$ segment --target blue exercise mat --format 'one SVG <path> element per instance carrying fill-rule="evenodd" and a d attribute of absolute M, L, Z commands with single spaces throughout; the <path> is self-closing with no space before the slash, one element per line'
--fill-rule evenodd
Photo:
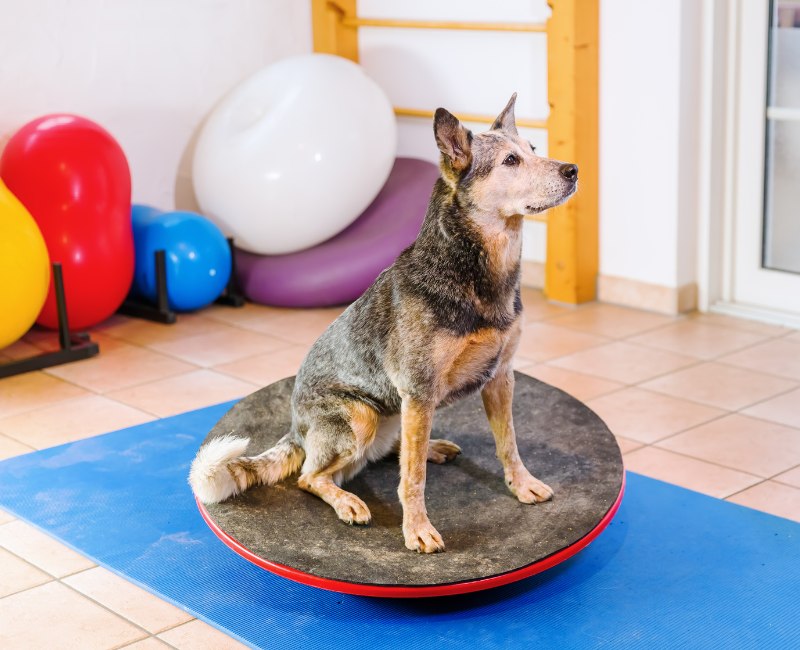
<path fill-rule="evenodd" d="M 322 591 L 277 577 L 247 562 L 220 542 L 201 519 L 186 481 L 189 465 L 205 435 L 233 403 L 227 403 L 0 462 L 0 506 L 95 561 L 253 647 L 290 649 L 415 648 L 542 648 L 548 650 L 588 648 L 699 649 L 800 649 L 800 524 L 721 501 L 629 472 L 624 501 L 614 521 L 589 547 L 554 569 L 508 586 L 469 595 L 411 600 L 372 599 Z"/>

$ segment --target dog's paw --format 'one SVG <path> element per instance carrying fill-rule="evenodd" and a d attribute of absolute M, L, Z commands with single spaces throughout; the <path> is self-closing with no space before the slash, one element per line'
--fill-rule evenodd
<path fill-rule="evenodd" d="M 404 534 L 406 547 L 411 550 L 415 550 L 421 553 L 429 553 L 442 552 L 446 549 L 444 543 L 440 535 L 428 520 L 413 527 L 407 529 L 404 525 Z"/>
<path fill-rule="evenodd" d="M 345 493 L 338 498 L 334 508 L 339 518 L 346 523 L 351 525 L 356 524 L 362 525 L 370 523 L 371 519 L 371 514 L 366 504 L 358 497 L 350 493 Z"/>
<path fill-rule="evenodd" d="M 526 471 L 523 473 L 517 473 L 515 477 L 507 482 L 512 493 L 517 497 L 520 502 L 529 504 L 541 502 L 549 500 L 553 498 L 554 493 L 552 489 Z"/>
<path fill-rule="evenodd" d="M 453 459 L 461 453 L 461 448 L 456 444 L 446 440 L 434 439 L 429 441 L 427 461 L 440 464 Z"/>

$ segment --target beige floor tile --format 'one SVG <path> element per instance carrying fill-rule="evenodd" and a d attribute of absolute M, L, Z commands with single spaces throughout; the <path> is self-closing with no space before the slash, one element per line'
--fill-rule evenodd
<path fill-rule="evenodd" d="M 773 477 L 772 480 L 798 488 L 800 488 L 800 466 L 799 466 Z"/>
<path fill-rule="evenodd" d="M 796 380 L 800 380 L 800 344 L 781 338 L 783 339 L 772 340 L 736 353 L 722 357 L 719 362 Z"/>
<path fill-rule="evenodd" d="M 150 348 L 203 367 L 210 367 L 263 353 L 276 351 L 291 346 L 287 342 L 270 336 L 253 332 L 238 328 L 229 328 L 228 330 L 152 344 Z"/>
<path fill-rule="evenodd" d="M 29 411 L 56 403 L 91 394 L 78 387 L 40 372 L 32 372 L 7 378 L 0 379 L 0 418 Z"/>
<path fill-rule="evenodd" d="M 63 582 L 115 612 L 152 633 L 157 633 L 193 619 L 192 616 L 152 594 L 101 567 L 97 567 L 66 578 Z"/>
<path fill-rule="evenodd" d="M 525 369 L 525 373 L 533 377 L 562 390 L 580 400 L 586 400 L 620 389 L 624 384 L 566 370 L 544 364 Z"/>
<path fill-rule="evenodd" d="M 795 332 L 785 337 L 785 340 L 790 341 L 796 343 L 800 343 L 800 332 Z"/>
<path fill-rule="evenodd" d="M 91 332 L 90 337 L 92 341 L 98 343 L 99 351 L 100 355 L 106 355 L 113 354 L 122 350 L 130 349 L 131 346 L 127 343 L 121 340 L 112 338 L 101 332 Z"/>
<path fill-rule="evenodd" d="M 633 440 L 618 436 L 615 436 L 617 443 L 620 448 L 621 453 L 624 455 L 642 447 L 643 447 L 643 444 Z"/>
<path fill-rule="evenodd" d="M 746 409 L 743 413 L 789 426 L 800 428 L 800 389 L 797 389 Z"/>
<path fill-rule="evenodd" d="M 645 383 L 642 387 L 658 392 L 728 410 L 738 410 L 789 390 L 798 383 L 718 363 L 705 363 L 700 365 L 673 373 Z"/>
<path fill-rule="evenodd" d="M 199 370 L 194 372 L 110 393 L 109 397 L 160 417 L 165 417 L 243 397 L 255 391 L 255 386 L 210 370 Z"/>
<path fill-rule="evenodd" d="M 271 315 L 250 319 L 241 323 L 241 327 L 254 331 L 272 336 L 294 344 L 305 345 L 312 345 L 331 323 L 344 311 L 345 307 L 337 307 L 333 308 L 298 310 L 284 310 L 280 315 Z"/>
<path fill-rule="evenodd" d="M 23 558 L 44 571 L 57 577 L 63 577 L 94 566 L 94 563 L 25 523 L 17 520 L 0 526 L 0 546 Z"/>
<path fill-rule="evenodd" d="M 728 500 L 735 503 L 794 521 L 800 521 L 800 490 L 792 487 L 771 481 L 766 481 L 728 498 Z"/>
<path fill-rule="evenodd" d="M 587 405 L 603 419 L 613 433 L 648 444 L 702 423 L 724 415 L 724 411 L 636 388 L 628 388 L 589 401 Z"/>
<path fill-rule="evenodd" d="M 272 316 L 277 316 L 287 311 L 284 309 L 256 304 L 247 301 L 242 308 L 233 308 L 221 305 L 210 305 L 196 313 L 200 316 L 223 322 L 232 325 L 238 325 L 249 320 L 256 318 L 262 318 Z"/>
<path fill-rule="evenodd" d="M 0 549 L 0 598 L 52 580 L 52 578 L 4 549 Z"/>
<path fill-rule="evenodd" d="M 29 356 L 43 352 L 51 352 L 60 349 L 60 343 L 57 331 L 34 326 L 25 336 L 23 340 L 35 346 L 35 352 L 23 356 Z M 130 347 L 125 342 L 111 338 L 99 331 L 90 331 L 90 337 L 92 341 L 98 343 L 100 354 L 109 354 Z"/>
<path fill-rule="evenodd" d="M 651 347 L 705 359 L 713 358 L 763 341 L 765 336 L 736 329 L 714 326 L 691 321 L 679 323 L 631 338 L 631 342 Z"/>
<path fill-rule="evenodd" d="M 787 328 L 780 326 L 768 324 L 750 320 L 732 317 L 720 314 L 694 312 L 685 317 L 690 320 L 701 323 L 726 327 L 752 332 L 769 336 L 781 336 L 787 333 Z"/>
<path fill-rule="evenodd" d="M 137 345 L 148 346 L 154 343 L 180 339 L 185 337 L 227 330 L 229 326 L 220 322 L 193 314 L 179 314 L 175 323 L 170 325 L 162 324 L 140 319 L 128 319 L 124 317 L 113 318 L 96 327 L 95 329 L 110 337 Z"/>
<path fill-rule="evenodd" d="M 141 348 L 129 347 L 110 355 L 102 355 L 89 359 L 50 368 L 47 373 L 96 392 L 107 392 L 196 370 L 196 366 Z"/>
<path fill-rule="evenodd" d="M 169 650 L 170 646 L 169 646 L 155 638 L 151 637 L 134 643 L 128 646 L 125 646 L 124 650 Z"/>
<path fill-rule="evenodd" d="M 2 460 L 34 451 L 34 448 L 12 439 L 4 435 L 0 434 L 0 460 Z"/>
<path fill-rule="evenodd" d="M 40 354 L 42 350 L 34 345 L 23 340 L 21 339 L 2 349 L 0 351 L 8 360 L 26 358 Z"/>
<path fill-rule="evenodd" d="M 512 366 L 514 370 L 520 371 L 525 368 L 529 368 L 530 369 L 537 363 L 533 360 L 524 358 L 516 354 L 512 361 Z"/>
<path fill-rule="evenodd" d="M 0 510 L 0 525 L 2 525 L 8 523 L 12 521 L 16 521 L 16 518 L 11 515 L 8 513 L 2 510 Z"/>
<path fill-rule="evenodd" d="M 57 582 L 51 582 L 0 600 L 0 647 L 10 650 L 109 650 L 146 636 L 144 632 L 61 584 Z"/>
<path fill-rule="evenodd" d="M 43 449 L 148 422 L 154 419 L 152 415 L 102 396 L 94 395 L 0 420 L 0 433 L 37 449 Z"/>
<path fill-rule="evenodd" d="M 542 290 L 526 287 L 521 287 L 521 296 L 525 318 L 528 323 L 535 321 L 560 315 L 575 312 L 574 308 L 556 304 L 549 302 L 544 296 Z"/>
<path fill-rule="evenodd" d="M 214 628 L 199 620 L 196 620 L 160 634 L 159 637 L 179 650 L 245 650 L 246 646 L 242 644 Z"/>
<path fill-rule="evenodd" d="M 527 325 L 521 335 L 517 353 L 522 357 L 540 362 L 549 360 L 608 343 L 608 339 L 595 336 L 544 323 L 535 322 Z"/>
<path fill-rule="evenodd" d="M 285 349 L 244 359 L 230 363 L 217 366 L 215 370 L 252 383 L 261 386 L 266 386 L 279 380 L 296 374 L 309 348 L 302 346 L 293 346 Z"/>
<path fill-rule="evenodd" d="M 548 319 L 548 323 L 600 336 L 611 338 L 619 338 L 626 337 L 675 322 L 676 318 L 617 306 L 598 303 L 591 303 L 569 313 Z"/>
<path fill-rule="evenodd" d="M 555 360 L 550 364 L 564 369 L 591 375 L 627 384 L 634 384 L 684 367 L 697 362 L 694 358 L 635 345 L 624 342 L 615 342 L 608 345 L 588 350 Z"/>
<path fill-rule="evenodd" d="M 677 454 L 654 447 L 645 447 L 625 455 L 625 469 L 718 498 L 724 498 L 760 481 L 759 477 Z"/>
<path fill-rule="evenodd" d="M 777 474 L 800 464 L 800 431 L 769 422 L 734 414 L 700 426 L 657 443 L 659 447 L 766 478 Z"/>

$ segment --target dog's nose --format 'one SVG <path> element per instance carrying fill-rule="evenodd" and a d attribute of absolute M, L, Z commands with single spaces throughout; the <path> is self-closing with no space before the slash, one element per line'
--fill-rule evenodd
<path fill-rule="evenodd" d="M 578 170 L 578 166 L 574 164 L 566 163 L 560 166 L 559 170 L 562 175 L 569 180 L 577 180 Z"/>

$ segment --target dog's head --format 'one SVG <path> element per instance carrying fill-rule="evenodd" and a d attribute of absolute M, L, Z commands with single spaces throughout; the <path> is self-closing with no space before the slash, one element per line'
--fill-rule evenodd
<path fill-rule="evenodd" d="M 490 211 L 506 218 L 523 215 L 533 215 L 564 203 L 577 189 L 578 169 L 576 165 L 537 156 L 531 144 L 518 135 L 514 117 L 515 93 L 489 130 L 475 136 L 461 124 L 456 117 L 443 108 L 437 109 L 434 119 L 434 131 L 437 144 L 442 154 L 441 169 L 443 178 L 457 193 L 462 194 L 479 209 Z"/>

